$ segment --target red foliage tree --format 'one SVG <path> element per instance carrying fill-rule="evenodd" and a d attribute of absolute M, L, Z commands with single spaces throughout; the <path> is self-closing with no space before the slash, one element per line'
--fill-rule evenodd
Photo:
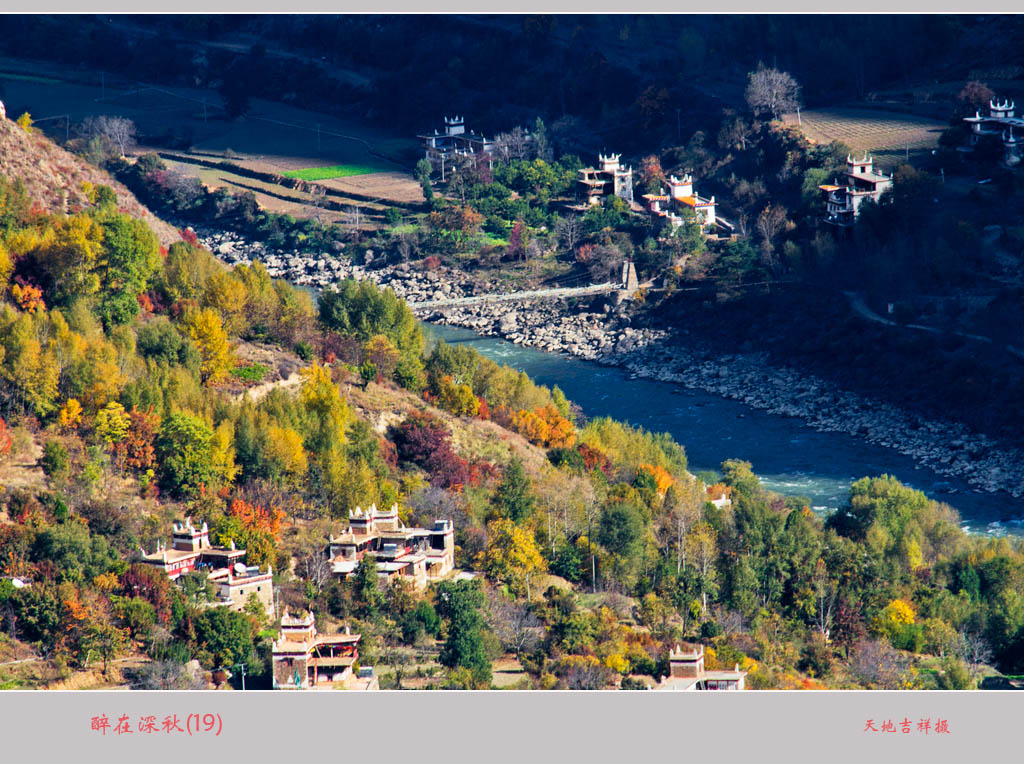
<path fill-rule="evenodd" d="M 115 444 L 115 453 L 118 459 L 128 466 L 140 470 L 145 470 L 155 466 L 156 460 L 154 443 L 159 431 L 161 419 L 158 415 L 153 413 L 152 407 L 145 411 L 140 411 L 134 406 L 129 414 L 131 422 L 128 433 L 124 439 Z"/>
<path fill-rule="evenodd" d="M 171 581 L 164 572 L 144 563 L 132 563 L 122 577 L 122 590 L 124 595 L 130 597 L 139 597 L 147 601 L 153 606 L 159 621 L 166 624 L 169 620 L 171 613 Z"/>
<path fill-rule="evenodd" d="M 179 230 L 179 234 L 185 242 L 195 247 L 199 247 L 200 245 L 197 235 L 193 229 L 189 228 L 186 228 Z"/>
<path fill-rule="evenodd" d="M 0 417 L 0 457 L 10 452 L 13 447 L 13 441 L 6 423 L 2 417 Z"/>
<path fill-rule="evenodd" d="M 447 427 L 439 420 L 431 415 L 414 412 L 397 429 L 394 436 L 394 441 L 399 459 L 416 465 L 427 471 L 433 484 L 443 488 L 454 488 L 466 485 L 470 477 L 468 463 L 454 452 Z"/>
<path fill-rule="evenodd" d="M 611 477 L 612 469 L 611 461 L 603 452 L 584 443 L 578 445 L 577 450 L 583 459 L 585 469 L 589 471 L 597 468 L 601 470 L 607 477 Z"/>

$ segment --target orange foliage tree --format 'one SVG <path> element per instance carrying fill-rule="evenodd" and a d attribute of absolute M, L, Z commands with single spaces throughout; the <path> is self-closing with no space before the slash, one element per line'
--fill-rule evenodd
<path fill-rule="evenodd" d="M 570 421 L 561 415 L 555 405 L 549 405 L 542 407 L 537 407 L 534 411 L 520 410 L 512 414 L 510 421 L 510 425 L 512 429 L 522 435 L 533 444 L 546 448 L 570 448 L 575 444 L 576 438 L 575 429 Z"/>
<path fill-rule="evenodd" d="M 670 474 L 663 467 L 646 464 L 640 464 L 637 470 L 646 472 L 652 476 L 655 482 L 657 493 L 663 497 L 674 481 Z"/>

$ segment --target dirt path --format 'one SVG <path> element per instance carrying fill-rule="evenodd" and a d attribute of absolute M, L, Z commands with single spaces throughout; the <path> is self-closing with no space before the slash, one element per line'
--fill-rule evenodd
<path fill-rule="evenodd" d="M 851 307 L 857 314 L 868 320 L 888 326 L 904 328 L 936 334 L 943 334 L 948 332 L 937 328 L 918 324 L 903 324 L 887 319 L 873 311 L 865 302 L 862 296 L 852 292 L 844 292 L 845 296 L 849 299 Z M 951 330 L 947 333 L 992 345 L 996 344 L 990 337 L 964 332 Z M 1024 351 L 1010 345 L 1006 345 L 1003 350 L 1018 358 L 1024 359 Z"/>
<path fill-rule="evenodd" d="M 276 388 L 293 388 L 301 385 L 302 379 L 300 372 L 294 372 L 286 378 L 261 384 L 248 389 L 235 396 L 237 400 L 243 400 L 248 396 L 251 401 L 256 402 L 260 400 Z"/>

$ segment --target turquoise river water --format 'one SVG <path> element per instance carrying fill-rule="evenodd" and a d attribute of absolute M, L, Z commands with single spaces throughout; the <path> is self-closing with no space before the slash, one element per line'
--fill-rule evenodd
<path fill-rule="evenodd" d="M 770 414 L 737 401 L 659 381 L 630 378 L 623 370 L 522 346 L 497 338 L 480 336 L 464 328 L 424 324 L 427 333 L 450 343 L 467 343 L 492 360 L 525 372 L 537 382 L 550 386 L 557 384 L 589 417 L 606 415 L 655 432 L 668 432 L 686 448 L 691 472 L 716 469 L 727 458 L 748 460 L 767 488 L 784 494 L 808 497 L 815 510 L 823 515 L 846 504 L 851 483 L 860 477 L 889 474 L 935 499 L 950 504 L 960 512 L 965 530 L 977 533 L 1024 535 L 1024 501 L 1003 493 L 986 493 L 955 477 L 941 475 L 894 450 L 846 434 L 817 432 L 796 418 Z"/>

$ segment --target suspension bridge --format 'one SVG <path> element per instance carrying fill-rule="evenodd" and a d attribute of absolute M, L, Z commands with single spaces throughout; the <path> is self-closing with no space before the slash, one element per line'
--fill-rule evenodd
<path fill-rule="evenodd" d="M 427 310 L 439 308 L 506 302 L 577 297 L 624 291 L 631 296 L 639 287 L 634 266 L 631 261 L 624 261 L 622 271 L 622 280 L 618 282 L 606 282 L 581 286 L 559 286 L 509 293 L 488 294 L 457 297 L 449 297 L 408 304 L 413 311 Z"/>

